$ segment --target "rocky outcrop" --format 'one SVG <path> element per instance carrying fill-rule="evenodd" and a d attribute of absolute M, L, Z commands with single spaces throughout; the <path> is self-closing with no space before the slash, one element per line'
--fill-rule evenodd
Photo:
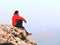
<path fill-rule="evenodd" d="M 1 23 L 0 24 L 0 45 L 37 45 L 35 41 L 31 40 L 27 35 L 25 31 L 26 30 L 22 30 L 19 28 L 14 27 L 14 26 Z"/>

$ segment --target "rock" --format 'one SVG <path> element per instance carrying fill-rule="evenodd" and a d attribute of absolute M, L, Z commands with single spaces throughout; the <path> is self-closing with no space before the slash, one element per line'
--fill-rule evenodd
<path fill-rule="evenodd" d="M 27 35 L 25 31 L 26 30 L 21 30 L 20 28 L 14 27 L 14 26 L 2 23 L 0 23 L 0 45 L 5 45 L 3 44 L 8 45 L 37 45 L 36 42 L 27 37 Z"/>

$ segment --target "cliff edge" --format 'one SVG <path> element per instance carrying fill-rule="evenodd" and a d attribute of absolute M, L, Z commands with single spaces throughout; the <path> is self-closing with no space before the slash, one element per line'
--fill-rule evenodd
<path fill-rule="evenodd" d="M 31 40 L 27 35 L 25 31 L 26 30 L 21 30 L 20 28 L 14 27 L 14 26 L 2 23 L 0 23 L 0 45 L 37 45 L 35 41 Z"/>

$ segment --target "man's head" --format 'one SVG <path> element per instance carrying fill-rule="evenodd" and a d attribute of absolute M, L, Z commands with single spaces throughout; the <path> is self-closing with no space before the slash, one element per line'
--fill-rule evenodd
<path fill-rule="evenodd" d="M 19 12 L 17 9 L 14 14 L 18 14 Z"/>

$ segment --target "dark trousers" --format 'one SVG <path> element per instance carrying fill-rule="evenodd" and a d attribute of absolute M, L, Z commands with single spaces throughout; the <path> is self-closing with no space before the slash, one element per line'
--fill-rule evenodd
<path fill-rule="evenodd" d="M 21 25 L 23 24 L 22 20 L 18 20 L 16 26 L 16 27 L 21 28 L 25 28 Z"/>
<path fill-rule="evenodd" d="M 18 20 L 16 26 L 15 27 L 21 28 L 25 29 L 26 33 L 28 34 L 28 33 L 24 27 L 21 25 L 23 24 L 22 20 Z"/>

